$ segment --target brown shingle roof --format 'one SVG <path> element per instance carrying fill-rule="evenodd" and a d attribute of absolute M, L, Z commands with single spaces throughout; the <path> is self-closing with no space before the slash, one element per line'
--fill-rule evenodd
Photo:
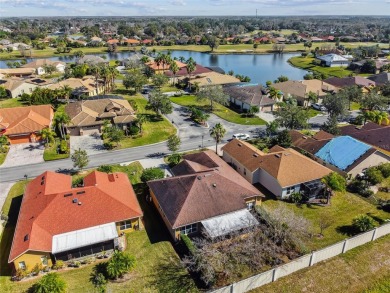
<path fill-rule="evenodd" d="M 20 67 L 25 68 L 33 68 L 38 69 L 36 68 L 42 67 L 46 65 L 49 65 L 56 66 L 59 64 L 65 65 L 66 64 L 65 62 L 57 61 L 52 61 L 49 59 L 37 59 L 33 61 L 26 64 Z"/>
<path fill-rule="evenodd" d="M 363 77 L 357 76 L 353 77 L 347 77 L 343 78 L 333 77 L 326 79 L 323 81 L 325 82 L 339 88 L 357 85 L 359 86 L 366 87 L 375 86 L 375 82 L 369 79 Z"/>
<path fill-rule="evenodd" d="M 263 106 L 272 105 L 277 102 L 267 97 L 264 92 L 262 85 L 226 85 L 223 89 L 226 94 L 230 97 L 248 104 L 250 105 Z"/>
<path fill-rule="evenodd" d="M 315 154 L 316 153 L 326 144 L 331 140 L 329 139 L 315 139 L 309 136 L 304 135 L 298 131 L 294 130 L 292 130 L 289 132 L 292 139 L 292 144 L 293 146 L 303 150 L 311 154 Z M 318 136 L 322 136 L 321 134 Z"/>
<path fill-rule="evenodd" d="M 207 151 L 201 153 L 184 156 L 184 161 L 178 165 L 173 170 L 174 174 L 182 174 L 179 176 L 159 180 L 149 181 L 148 184 L 173 229 L 189 224 L 198 222 L 213 217 L 246 208 L 245 198 L 262 195 L 259 191 L 243 178 L 239 175 L 219 157 L 211 151 Z"/>
<path fill-rule="evenodd" d="M 264 170 L 278 181 L 281 187 L 285 187 L 294 185 L 318 179 L 330 173 L 332 171 L 292 149 L 285 149 L 279 146 L 272 148 L 270 154 L 265 154 L 261 152 L 257 152 L 258 156 L 255 156 L 253 150 L 253 146 L 248 143 L 234 139 L 223 147 L 222 150 L 225 151 L 252 172 L 258 169 L 262 169 Z"/>

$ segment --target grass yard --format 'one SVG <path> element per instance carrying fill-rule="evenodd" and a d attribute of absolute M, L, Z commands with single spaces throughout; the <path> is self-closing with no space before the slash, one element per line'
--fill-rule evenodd
<path fill-rule="evenodd" d="M 320 292 L 324 293 L 343 292 L 358 293 L 356 292 L 375 293 L 384 293 L 390 291 L 390 268 L 389 264 L 390 254 L 390 234 L 375 241 L 356 248 L 347 252 L 346 253 L 297 272 L 254 290 L 249 291 L 253 293 L 284 292 L 288 293 L 309 292 Z"/>
<path fill-rule="evenodd" d="M 4 162 L 6 158 L 8 152 L 0 152 L 0 164 L 1 166 Z"/>
<path fill-rule="evenodd" d="M 52 143 L 47 147 L 45 147 L 43 158 L 46 161 L 50 161 L 55 160 L 68 158 L 70 155 L 69 153 L 63 154 L 61 154 L 57 153 L 57 148 L 58 148 L 60 143 L 60 139 L 56 138 L 54 142 Z M 68 148 L 69 146 L 69 140 L 68 142 Z"/>
<path fill-rule="evenodd" d="M 390 200 L 390 193 L 388 192 L 387 192 L 380 191 L 375 194 L 375 197 L 384 200 Z M 381 184 L 382 187 L 390 187 L 390 177 L 388 178 L 386 178 Z"/>
<path fill-rule="evenodd" d="M 312 63 L 315 59 L 311 57 L 307 57 L 297 56 L 298 57 L 293 57 L 288 60 L 290 64 L 296 67 L 308 70 L 326 74 L 330 76 L 341 77 L 345 77 L 351 75 L 349 74 L 354 74 L 354 72 L 350 70 L 340 67 L 324 67 L 316 65 Z"/>
<path fill-rule="evenodd" d="M 246 117 L 218 103 L 214 103 L 214 109 L 212 113 L 227 121 L 238 124 L 247 125 L 264 125 L 265 121 L 256 116 L 254 117 Z M 195 106 L 204 110 L 205 111 L 209 111 L 210 107 L 209 108 L 210 103 L 207 101 L 196 101 L 195 96 L 189 95 L 178 97 L 172 97 L 171 100 L 172 102 L 180 105 L 189 107 L 190 106 Z"/>
<path fill-rule="evenodd" d="M 139 180 L 143 170 L 139 162 L 136 162 L 126 166 L 113 165 L 113 171 L 118 171 L 127 173 L 132 183 L 144 214 L 143 220 L 145 229 L 127 234 L 127 246 L 126 251 L 134 255 L 136 259 L 136 267 L 131 271 L 129 280 L 122 282 L 109 282 L 107 288 L 107 292 L 198 292 L 195 283 L 187 271 L 180 266 L 179 258 L 170 240 L 170 236 L 166 230 L 164 225 L 154 206 L 146 202 L 145 196 L 149 189 Z M 66 281 L 68 292 L 96 292 L 92 284 L 89 280 L 91 274 L 95 264 L 85 265 L 80 268 L 59 271 L 60 276 Z M 38 279 L 19 282 L 11 282 L 9 276 L 9 272 L 2 272 L 0 279 L 0 284 L 1 292 L 13 293 L 27 291 Z M 6 263 L 12 239 L 14 227 L 3 233 L 1 244 L 1 268 L 8 268 Z M 11 199 L 18 196 L 23 192 L 26 182 L 22 181 L 14 185 L 11 190 L 7 199 L 8 204 L 4 209 L 9 210 Z M 3 246 L 8 244 L 8 250 Z"/>
<path fill-rule="evenodd" d="M 323 113 L 320 111 L 316 110 L 313 108 L 308 108 L 309 118 L 311 118 L 317 116 L 317 115 Z"/>
<path fill-rule="evenodd" d="M 320 231 L 318 224 L 318 216 L 321 211 L 332 216 L 333 222 L 331 226 L 324 231 L 324 237 L 320 238 L 314 235 L 306 244 L 310 250 L 317 250 L 352 236 L 354 231 L 351 226 L 353 218 L 362 214 L 366 214 L 374 219 L 376 225 L 382 224 L 386 219 L 390 219 L 390 213 L 378 209 L 373 205 L 353 194 L 349 193 L 342 194 L 337 192 L 336 195 L 332 197 L 330 205 L 325 207 L 313 205 L 304 205 L 298 206 L 295 204 L 271 199 L 265 200 L 263 204 L 265 207 L 274 208 L 279 204 L 287 205 L 290 208 L 296 213 L 303 216 L 311 222 L 315 235 L 317 235 Z"/>
<path fill-rule="evenodd" d="M 10 99 L 6 99 L 0 100 L 0 108 L 6 108 L 21 107 L 25 105 L 21 102 L 20 98 L 8 98 Z"/>

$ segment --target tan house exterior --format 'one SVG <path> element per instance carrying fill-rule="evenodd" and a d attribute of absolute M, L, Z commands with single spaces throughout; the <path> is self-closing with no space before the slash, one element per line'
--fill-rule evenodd
<path fill-rule="evenodd" d="M 69 87 L 73 90 L 71 95 L 77 97 L 82 96 L 86 96 L 90 97 L 98 95 L 102 93 L 103 93 L 104 89 L 102 82 L 98 81 L 97 85 L 96 87 L 96 82 L 93 78 L 85 77 L 81 79 L 77 78 L 72 78 L 66 79 L 54 84 L 48 86 L 48 88 L 53 90 L 65 88 L 63 87 Z"/>
<path fill-rule="evenodd" d="M 53 66 L 57 72 L 63 73 L 65 70 L 66 64 L 65 62 L 57 61 L 52 61 L 49 59 L 38 59 L 26 64 L 21 67 L 24 68 L 34 68 L 37 75 L 42 75 L 46 73 L 45 68 L 47 66 Z"/>
<path fill-rule="evenodd" d="M 203 230 L 211 237 L 217 237 L 258 223 L 248 211 L 256 205 L 260 205 L 263 196 L 261 192 L 239 176 L 236 172 L 212 151 L 198 153 L 184 156 L 184 160 L 172 169 L 175 176 L 163 179 L 150 181 L 147 183 L 150 190 L 150 199 L 154 204 L 160 214 L 172 237 L 175 241 L 179 240 L 181 234 L 192 235 L 197 234 Z M 230 226 L 226 224 L 226 219 L 230 219 Z M 219 226 L 214 223 L 219 223 Z"/>
<path fill-rule="evenodd" d="M 48 87 L 48 86 L 53 83 L 49 80 L 48 80 L 37 78 L 24 79 L 22 78 L 13 77 L 2 81 L 0 81 L 0 86 L 3 86 L 6 90 L 10 98 L 16 98 L 21 96 L 24 94 L 29 94 L 29 95 L 33 92 L 35 88 L 40 87 Z"/>

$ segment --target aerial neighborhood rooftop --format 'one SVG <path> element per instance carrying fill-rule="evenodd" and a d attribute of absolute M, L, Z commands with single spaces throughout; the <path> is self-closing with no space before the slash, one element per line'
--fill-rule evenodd
<path fill-rule="evenodd" d="M 388 17 L 308 17 L 260 17 L 253 3 L 248 3 L 257 17 L 128 17 L 0 18 L 0 280 L 2 292 L 247 292 L 251 290 L 306 292 L 379 292 L 388 285 L 390 240 L 390 64 Z M 186 5 L 171 0 L 179 13 Z M 100 1 L 98 6 L 111 14 L 106 3 Z M 80 11 L 91 4 L 80 2 Z M 71 8 L 64 2 L 64 13 Z M 14 5 L 22 9 L 17 0 Z"/>

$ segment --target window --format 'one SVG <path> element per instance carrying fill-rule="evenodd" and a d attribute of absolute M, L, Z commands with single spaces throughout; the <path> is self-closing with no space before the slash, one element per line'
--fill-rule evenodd
<path fill-rule="evenodd" d="M 131 221 L 129 220 L 121 222 L 120 223 L 120 230 L 125 230 L 131 228 L 132 228 L 131 223 Z"/>
<path fill-rule="evenodd" d="M 247 208 L 248 210 L 252 210 L 254 207 L 255 203 L 253 200 L 252 202 L 248 202 L 247 204 Z"/>
<path fill-rule="evenodd" d="M 186 226 L 180 227 L 180 234 L 186 234 L 184 235 L 190 234 L 196 232 L 197 232 L 197 224 L 190 224 L 192 225 L 188 225 Z"/>
<path fill-rule="evenodd" d="M 41 261 L 44 266 L 47 266 L 48 264 L 48 260 L 47 256 L 41 256 Z"/>
<path fill-rule="evenodd" d="M 24 261 L 20 261 L 22 262 L 19 262 L 19 268 L 23 270 L 26 270 L 26 266 Z"/>
<path fill-rule="evenodd" d="M 288 195 L 294 192 L 295 188 L 293 185 L 292 187 L 288 187 L 287 190 L 287 195 Z"/>
<path fill-rule="evenodd" d="M 244 167 L 244 175 L 246 175 L 246 169 Z"/>

